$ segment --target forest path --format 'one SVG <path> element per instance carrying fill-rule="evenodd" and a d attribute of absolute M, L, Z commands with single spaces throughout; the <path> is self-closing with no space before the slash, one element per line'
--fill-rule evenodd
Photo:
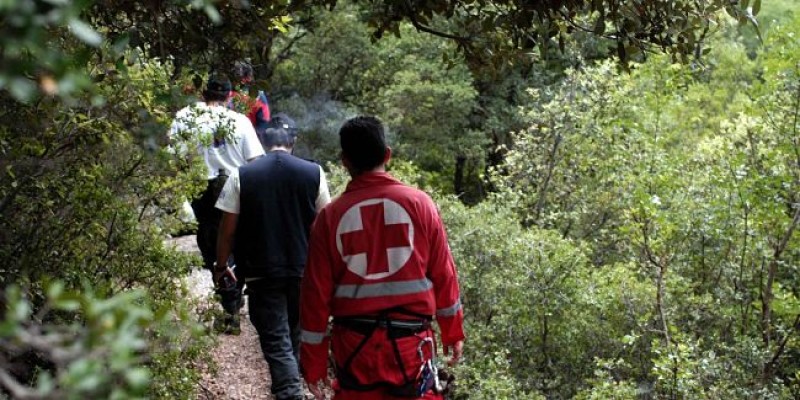
<path fill-rule="evenodd" d="M 270 391 L 270 378 L 267 365 L 261 351 L 256 330 L 250 322 L 246 304 L 240 312 L 241 322 L 241 334 L 237 336 L 213 333 L 218 341 L 210 352 L 216 364 L 216 372 L 203 365 L 202 379 L 198 390 L 197 400 L 273 400 Z M 195 269 L 186 279 L 187 283 L 196 297 L 202 299 L 209 299 L 213 287 L 210 273 L 202 269 Z M 181 251 L 200 253 L 193 235 L 171 238 L 169 242 Z M 207 306 L 221 310 L 219 304 L 215 303 Z"/>

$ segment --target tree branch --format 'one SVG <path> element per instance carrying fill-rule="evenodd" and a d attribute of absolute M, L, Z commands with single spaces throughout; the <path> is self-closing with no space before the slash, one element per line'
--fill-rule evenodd
<path fill-rule="evenodd" d="M 658 260 L 652 252 L 652 250 L 649 244 L 649 236 L 648 221 L 644 220 L 642 223 L 642 230 L 644 251 L 648 261 L 657 268 L 656 284 L 657 282 L 656 304 L 657 310 L 662 327 L 664 337 L 668 345 L 672 343 L 664 310 L 664 280 L 666 272 L 666 260 Z"/>
<path fill-rule="evenodd" d="M 416 11 L 414 10 L 410 1 L 406 0 L 404 3 L 409 20 L 415 28 L 419 31 L 431 34 L 437 36 L 453 40 L 463 44 L 468 42 L 471 40 L 470 38 L 439 31 L 422 24 L 417 20 L 416 15 Z"/>
<path fill-rule="evenodd" d="M 795 204 L 795 212 L 792 221 L 780 241 L 775 248 L 772 259 L 770 261 L 768 268 L 767 282 L 762 293 L 762 337 L 765 345 L 769 345 L 771 337 L 771 303 L 773 299 L 773 287 L 777 271 L 778 263 L 782 255 L 800 220 L 800 204 Z"/>
<path fill-rule="evenodd" d="M 14 399 L 26 400 L 43 399 L 43 397 L 39 395 L 34 391 L 19 383 L 14 377 L 7 373 L 4 369 L 0 369 L 0 384 L 8 390 Z"/>
<path fill-rule="evenodd" d="M 791 337 L 793 332 L 799 328 L 800 328 L 800 313 L 795 318 L 795 320 L 792 326 L 783 339 L 770 360 L 764 367 L 765 375 L 770 377 L 779 358 L 783 354 L 786 345 Z"/>

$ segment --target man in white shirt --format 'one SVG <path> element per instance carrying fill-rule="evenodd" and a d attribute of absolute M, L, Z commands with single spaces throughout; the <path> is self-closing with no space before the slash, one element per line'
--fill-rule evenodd
<path fill-rule="evenodd" d="M 227 178 L 241 166 L 265 154 L 249 118 L 227 108 L 227 103 L 233 94 L 230 80 L 226 77 L 212 74 L 203 93 L 203 101 L 188 106 L 178 111 L 170 129 L 170 137 L 185 154 L 193 147 L 203 159 L 206 167 L 207 186 L 203 193 L 191 202 L 192 208 L 198 223 L 197 234 L 197 243 L 202 255 L 205 269 L 213 270 L 213 265 L 216 260 L 216 243 L 221 212 L 214 207 L 219 193 Z M 241 305 L 241 285 L 237 288 L 220 288 L 217 292 L 222 296 L 222 305 L 226 313 L 223 329 L 228 333 L 238 334 L 239 330 L 238 311 Z"/>
<path fill-rule="evenodd" d="M 310 229 L 316 215 L 331 200 L 324 172 L 318 164 L 290 155 L 296 137 L 282 128 L 267 128 L 263 134 L 264 144 L 269 150 L 266 156 L 240 168 L 226 183 L 216 204 L 223 212 L 218 244 L 215 279 L 244 279 L 247 283 L 248 303 L 250 318 L 258 333 L 263 354 L 269 365 L 273 396 L 279 400 L 291 400 L 304 399 L 298 365 L 299 337 L 299 301 L 300 283 L 305 266 Z M 233 252 L 237 266 L 235 273 L 223 263 Z"/>

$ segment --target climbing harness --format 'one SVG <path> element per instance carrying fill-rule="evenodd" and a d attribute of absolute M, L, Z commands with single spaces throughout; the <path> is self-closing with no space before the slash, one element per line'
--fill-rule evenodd
<path fill-rule="evenodd" d="M 430 390 L 437 388 L 438 373 L 434 361 L 436 352 L 435 343 L 432 337 L 421 337 L 417 350 L 421 363 L 420 370 L 413 379 L 407 376 L 404 365 L 397 342 L 399 338 L 414 336 L 431 330 L 432 317 L 409 312 L 405 310 L 392 309 L 383 312 L 377 317 L 342 317 L 334 319 L 333 323 L 360 334 L 363 338 L 348 357 L 343 365 L 337 365 L 336 372 L 337 378 L 342 388 L 358 391 L 369 391 L 384 388 L 387 394 L 398 397 L 409 398 L 418 398 Z M 392 346 L 396 361 L 403 375 L 404 383 L 400 386 L 383 381 L 366 384 L 359 382 L 350 370 L 351 364 L 372 336 L 377 328 L 385 329 Z M 398 320 L 389 318 L 388 315 L 398 313 L 414 316 L 417 320 Z M 431 358 L 426 360 L 424 354 L 425 345 L 430 346 Z"/>

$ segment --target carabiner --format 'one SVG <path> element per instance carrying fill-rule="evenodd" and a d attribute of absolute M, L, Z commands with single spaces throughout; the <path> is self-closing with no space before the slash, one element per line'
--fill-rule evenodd
<path fill-rule="evenodd" d="M 431 349 L 431 361 L 433 361 L 435 357 L 435 348 L 433 338 L 429 337 L 424 337 L 420 342 L 417 349 L 419 358 L 422 363 L 426 362 L 424 355 L 423 348 L 426 343 L 430 345 Z"/>

